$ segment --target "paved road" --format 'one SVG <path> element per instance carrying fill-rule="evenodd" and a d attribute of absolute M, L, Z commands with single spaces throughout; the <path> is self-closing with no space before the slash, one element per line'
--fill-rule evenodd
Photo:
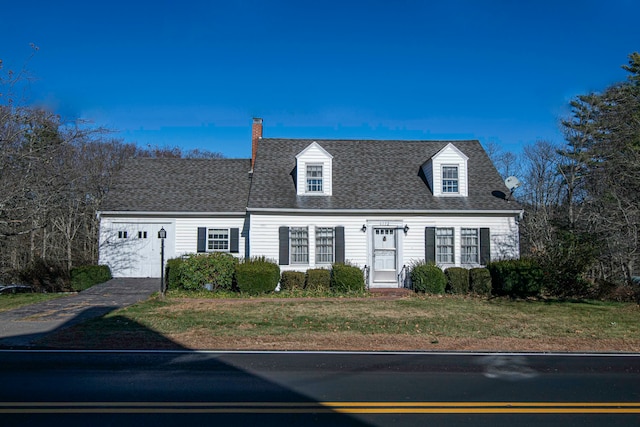
<path fill-rule="evenodd" d="M 640 426 L 640 355 L 607 356 L 410 353 L 251 353 L 179 352 L 30 352 L 0 351 L 0 417 L 6 425 L 119 425 L 258 425 L 262 427 L 274 425 L 473 426 Z"/>
<path fill-rule="evenodd" d="M 101 316 L 113 310 L 127 306 L 146 299 L 154 292 L 159 291 L 160 279 L 129 279 L 119 278 L 97 285 L 77 294 L 27 306 L 4 312 L 0 312 L 0 347 L 16 347 L 29 346 L 35 341 L 47 334 L 61 327 L 67 327 L 91 318 Z"/>

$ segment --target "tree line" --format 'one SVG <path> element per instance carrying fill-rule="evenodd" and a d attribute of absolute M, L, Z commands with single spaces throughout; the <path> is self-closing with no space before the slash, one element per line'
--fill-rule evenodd
<path fill-rule="evenodd" d="M 544 268 L 550 289 L 560 296 L 581 296 L 620 285 L 631 285 L 640 274 L 640 258 L 638 244 L 640 221 L 640 54 L 632 53 L 623 67 L 628 73 L 627 80 L 612 85 L 601 91 L 578 96 L 570 102 L 570 116 L 560 122 L 565 141 L 559 144 L 541 141 L 525 146 L 521 154 L 505 153 L 495 149 L 488 151 L 503 176 L 519 174 L 523 184 L 516 194 L 516 198 L 523 204 L 525 211 L 521 225 L 521 255 L 537 260 Z"/>
<path fill-rule="evenodd" d="M 202 150 L 184 151 L 177 147 L 141 147 L 112 137 L 108 130 L 78 121 L 67 122 L 54 113 L 24 101 L 24 92 L 30 79 L 24 70 L 17 72 L 4 68 L 0 60 L 0 284 L 19 280 L 20 275 L 34 266 L 65 273 L 75 266 L 96 263 L 98 258 L 98 232 L 99 222 L 96 214 L 117 173 L 127 159 L 137 157 L 190 157 L 205 158 L 222 157 L 219 153 Z"/>

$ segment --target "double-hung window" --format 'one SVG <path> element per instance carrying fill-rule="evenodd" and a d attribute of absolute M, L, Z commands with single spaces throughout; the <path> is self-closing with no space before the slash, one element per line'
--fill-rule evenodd
<path fill-rule="evenodd" d="M 459 193 L 459 187 L 458 166 L 442 166 L 442 193 L 448 194 Z"/>
<path fill-rule="evenodd" d="M 323 165 L 307 165 L 306 176 L 306 189 L 307 193 L 323 193 Z"/>
<path fill-rule="evenodd" d="M 475 228 L 461 228 L 461 264 L 479 264 L 479 230 Z"/>
<path fill-rule="evenodd" d="M 308 229 L 305 227 L 292 227 L 290 230 L 291 264 L 308 264 L 309 260 L 308 247 Z"/>
<path fill-rule="evenodd" d="M 229 229 L 208 229 L 207 236 L 207 251 L 229 251 Z"/>
<path fill-rule="evenodd" d="M 334 262 L 334 229 L 326 227 L 318 227 L 316 230 L 315 242 L 316 252 L 316 264 L 330 264 Z"/>
<path fill-rule="evenodd" d="M 436 228 L 436 260 L 438 264 L 454 264 L 454 228 Z"/>

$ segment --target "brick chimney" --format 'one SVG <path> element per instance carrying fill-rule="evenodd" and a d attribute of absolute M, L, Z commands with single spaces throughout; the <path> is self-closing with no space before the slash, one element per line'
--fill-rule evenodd
<path fill-rule="evenodd" d="M 262 122 L 262 118 L 253 118 L 252 131 L 252 153 L 251 170 L 253 170 L 255 162 L 258 146 L 259 140 L 262 139 L 263 127 Z"/>

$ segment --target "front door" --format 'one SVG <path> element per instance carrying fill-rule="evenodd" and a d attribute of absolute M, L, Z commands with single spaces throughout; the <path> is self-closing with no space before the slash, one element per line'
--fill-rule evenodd
<path fill-rule="evenodd" d="M 373 231 L 373 282 L 382 286 L 384 282 L 397 284 L 397 229 L 388 227 L 375 227 Z"/>

